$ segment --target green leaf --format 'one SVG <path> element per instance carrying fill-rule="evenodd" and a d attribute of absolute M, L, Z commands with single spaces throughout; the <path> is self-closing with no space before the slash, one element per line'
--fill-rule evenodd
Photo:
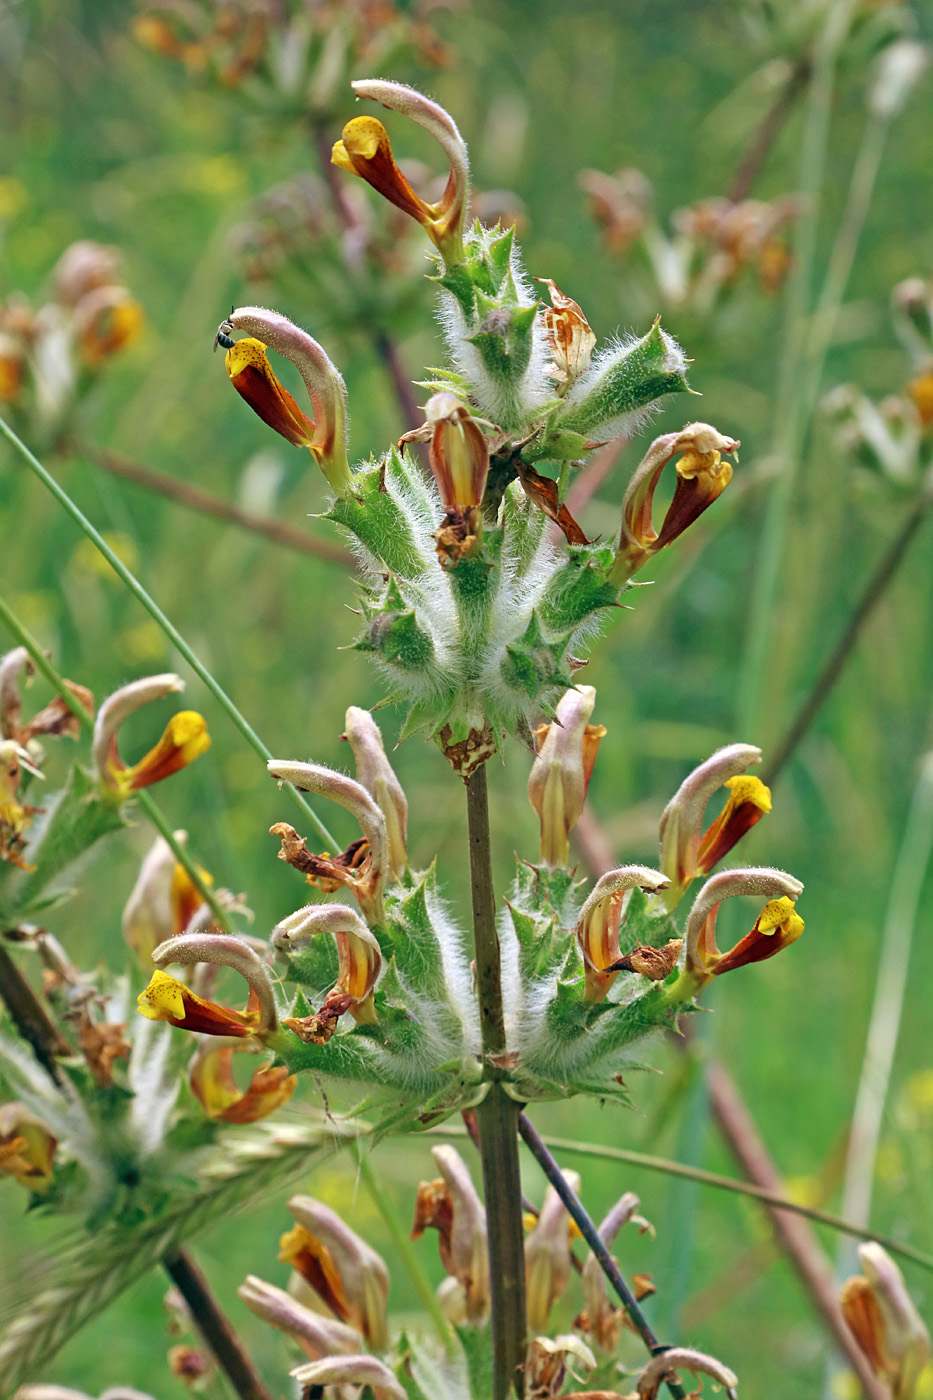
<path fill-rule="evenodd" d="M 676 346 L 662 331 L 658 319 L 643 338 L 604 357 L 592 377 L 582 381 L 580 393 L 572 390 L 554 424 L 555 428 L 590 435 L 596 433 L 603 426 L 647 406 L 667 394 L 690 391 L 680 365 L 683 361 Z"/>
<path fill-rule="evenodd" d="M 49 805 L 49 815 L 36 845 L 29 848 L 28 857 L 35 869 L 20 881 L 12 881 L 4 893 L 4 919 L 21 918 L 67 896 L 58 883 L 73 864 L 88 852 L 102 838 L 129 825 L 123 807 L 102 795 L 91 774 L 76 761 L 72 766 L 65 788 Z"/>
<path fill-rule="evenodd" d="M 326 516 L 349 531 L 378 559 L 382 560 L 388 570 L 405 578 L 418 577 L 426 567 L 425 558 L 420 542 L 415 535 L 411 521 L 392 488 L 404 490 L 412 484 L 411 474 L 419 469 L 393 449 L 382 460 L 353 474 L 351 490 L 345 497 L 336 499 Z"/>

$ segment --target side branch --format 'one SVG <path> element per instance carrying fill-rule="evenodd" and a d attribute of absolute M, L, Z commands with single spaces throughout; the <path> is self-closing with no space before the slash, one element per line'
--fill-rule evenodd
<path fill-rule="evenodd" d="M 242 1346 L 231 1324 L 221 1310 L 209 1287 L 203 1274 L 186 1251 L 181 1250 L 163 1259 L 164 1268 L 183 1297 L 202 1336 L 230 1383 L 239 1400 L 273 1400 Z"/>

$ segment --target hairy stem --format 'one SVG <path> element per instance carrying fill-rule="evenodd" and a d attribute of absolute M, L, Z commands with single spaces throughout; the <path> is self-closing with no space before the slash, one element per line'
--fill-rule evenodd
<path fill-rule="evenodd" d="M 266 762 L 274 756 L 225 691 L 148 592 L 107 543 L 96 528 L 6 421 L 0 418 L 0 433 L 20 455 L 32 471 L 96 547 L 128 589 L 146 610 L 221 706 L 249 745 Z M 339 849 L 338 843 L 301 793 L 289 784 L 288 792 L 331 849 Z"/>
<path fill-rule="evenodd" d="M 602 1270 L 620 1299 L 632 1324 L 652 1356 L 662 1354 L 668 1347 L 659 1343 L 644 1314 L 606 1246 L 600 1237 L 595 1224 L 566 1180 L 557 1162 L 525 1113 L 521 1112 L 518 1122 L 519 1133 L 559 1196 L 567 1211 L 595 1256 Z M 667 1388 L 674 1400 L 686 1400 L 686 1393 L 679 1382 L 667 1381 Z"/>
<path fill-rule="evenodd" d="M 5 1004 L 10 1017 L 20 1035 L 31 1047 L 37 1059 L 53 1080 L 62 1083 L 62 1072 L 55 1057 L 72 1055 L 74 1051 L 50 1017 L 7 949 L 0 944 L 0 996 Z"/>
<path fill-rule="evenodd" d="M 505 1093 L 496 1059 L 506 1051 L 499 940 L 495 920 L 495 901 L 492 877 L 486 765 L 479 767 L 466 782 L 476 978 L 479 1002 L 484 1072 L 489 1084 L 486 1096 L 476 1110 L 484 1184 L 492 1296 L 493 1400 L 506 1400 L 512 1391 L 523 1394 L 522 1369 L 525 1357 L 526 1318 L 522 1202 L 517 1132 L 520 1106 Z"/>
<path fill-rule="evenodd" d="M 181 1294 L 204 1341 L 214 1356 L 240 1400 L 273 1400 L 258 1374 L 229 1321 L 221 1310 L 204 1276 L 187 1251 L 180 1250 L 163 1259 L 164 1268 Z"/>

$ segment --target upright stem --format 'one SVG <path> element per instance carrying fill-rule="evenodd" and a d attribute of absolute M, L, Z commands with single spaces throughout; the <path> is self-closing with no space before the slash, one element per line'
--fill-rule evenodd
<path fill-rule="evenodd" d="M 162 1260 L 164 1267 L 188 1306 L 197 1327 L 240 1400 L 273 1400 L 241 1344 L 233 1328 L 216 1301 L 203 1274 L 186 1251 L 180 1250 Z"/>
<path fill-rule="evenodd" d="M 599 1234 L 594 1222 L 567 1181 L 557 1162 L 525 1113 L 519 1114 L 518 1127 L 522 1138 L 541 1167 L 550 1184 L 556 1191 L 569 1215 L 577 1226 L 623 1305 L 633 1326 L 652 1356 L 662 1354 L 671 1348 L 659 1342 L 619 1268 Z M 686 1392 L 678 1381 L 666 1381 L 667 1388 L 673 1400 L 686 1400 Z"/>
<path fill-rule="evenodd" d="M 50 1076 L 57 1082 L 62 1083 L 62 1071 L 57 1062 L 57 1057 L 74 1054 L 71 1046 L 51 1019 L 13 959 L 4 947 L 0 945 L 0 998 L 5 1004 L 10 1017 L 19 1033 L 31 1046 L 36 1057 Z"/>
<path fill-rule="evenodd" d="M 495 901 L 492 876 L 486 767 L 481 765 L 466 782 L 476 978 L 479 1003 L 484 1073 L 489 1083 L 487 1094 L 476 1110 L 483 1173 L 491 1281 L 493 1361 L 493 1400 L 507 1400 L 513 1389 L 520 1396 L 523 1391 L 526 1321 L 522 1203 L 517 1133 L 520 1106 L 507 1095 L 502 1083 L 503 1067 L 496 1063 L 507 1049 L 501 979 L 500 945 L 495 922 Z"/>

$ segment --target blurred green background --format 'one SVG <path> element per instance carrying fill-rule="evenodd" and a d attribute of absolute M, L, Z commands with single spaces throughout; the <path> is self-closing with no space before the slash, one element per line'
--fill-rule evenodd
<path fill-rule="evenodd" d="M 381 687 L 353 642 L 353 584 L 347 571 L 195 513 L 99 471 L 86 448 L 104 447 L 334 540 L 326 524 L 305 519 L 326 507 L 326 489 L 303 455 L 274 438 L 231 391 L 210 340 L 230 304 L 271 303 L 319 336 L 348 380 L 355 458 L 377 452 L 407 427 L 371 333 L 388 319 L 411 379 L 442 358 L 416 228 L 401 234 L 397 260 L 355 286 L 335 270 L 339 247 L 327 232 L 258 284 L 243 278 L 242 230 L 255 199 L 317 165 L 306 120 L 293 104 L 258 101 L 249 84 L 226 86 L 138 42 L 131 5 L 114 0 L 28 0 L 0 6 L 0 303 L 19 290 L 41 306 L 52 267 L 71 241 L 93 238 L 123 251 L 125 284 L 145 310 L 143 335 L 94 377 L 63 437 L 11 416 L 69 491 L 108 536 L 276 754 L 344 766 L 341 726 L 347 704 L 374 705 Z M 737 738 L 773 748 L 842 629 L 854 599 L 906 510 L 904 494 L 859 472 L 818 419 L 794 491 L 763 695 L 752 732 L 735 729 L 768 489 L 784 306 L 746 270 L 708 312 L 664 304 L 642 268 L 607 252 L 576 179 L 581 168 L 640 168 L 654 184 L 657 217 L 724 190 L 775 92 L 760 76 L 769 53 L 739 2 L 477 0 L 430 13 L 450 60 L 435 68 L 408 45 L 393 52 L 378 73 L 425 86 L 453 113 L 469 144 L 479 190 L 512 190 L 523 204 L 526 265 L 580 302 L 598 336 L 646 328 L 658 310 L 693 360 L 690 378 L 703 400 L 672 403 L 655 422 L 663 432 L 699 415 L 743 441 L 731 490 L 649 573 L 656 582 L 611 622 L 583 677 L 599 690 L 595 719 L 608 727 L 589 795 L 620 860 L 655 861 L 657 815 L 687 771 L 719 744 Z M 841 680 L 774 790 L 774 813 L 742 844 L 741 859 L 790 869 L 805 882 L 806 936 L 786 956 L 713 987 L 703 1044 L 732 1070 L 791 1189 L 834 1208 L 875 980 L 881 923 L 917 766 L 931 740 L 933 562 L 927 526 L 871 620 Z M 619 1242 L 626 1270 L 653 1272 L 659 1295 L 647 1306 L 664 1331 L 723 1356 L 741 1376 L 743 1395 L 816 1396 L 826 1360 L 823 1332 L 756 1207 L 732 1197 L 673 1185 L 659 1175 L 567 1160 L 583 1172 L 585 1201 L 598 1217 L 625 1188 L 637 1190 L 659 1236 Z M 0 448 L 0 589 L 66 675 L 91 686 L 98 698 L 137 675 L 186 665 L 13 453 Z M 891 130 L 822 388 L 850 380 L 876 399 L 900 390 L 912 369 L 888 321 L 889 291 L 900 278 L 933 273 L 931 79 L 925 77 Z M 190 677 L 186 700 L 209 718 L 212 751 L 157 794 L 217 883 L 246 893 L 260 934 L 304 899 L 301 880 L 277 859 L 269 824 L 292 814 L 211 697 Z M 929 880 L 917 928 L 872 1212 L 877 1228 L 933 1248 L 930 1184 L 933 946 Z M 635 1090 L 639 1113 L 582 1101 L 535 1112 L 544 1129 L 734 1169 L 694 1090 L 688 1063 L 659 1041 Z M 94 1392 L 120 1381 L 169 1400 L 185 1388 L 167 1372 L 162 1277 L 154 1275 L 63 1351 L 44 1378 Z M 269 1378 L 283 1375 L 284 1348 L 234 1297 L 247 1271 L 283 1282 L 275 1241 L 288 1222 L 281 1201 L 266 1201 L 202 1239 L 194 1250 Z M 414 739 L 392 758 L 409 797 L 412 864 L 437 860 L 455 909 L 466 922 L 465 810 L 459 788 L 436 749 Z M 119 916 L 151 836 L 142 818 L 56 919 L 55 930 L 80 962 L 125 966 Z M 817 267 L 825 263 L 864 123 L 869 51 L 855 46 L 840 66 L 818 225 Z M 491 774 L 497 879 L 504 888 L 515 856 L 536 858 L 537 823 L 524 795 L 530 758 L 516 743 Z M 351 1163 L 338 1160 L 306 1183 L 393 1257 Z M 434 1174 L 427 1140 L 380 1146 L 377 1166 L 402 1218 L 413 1208 L 412 1184 Z M 15 1284 L 50 1224 L 23 1218 L 19 1188 L 0 1186 L 6 1280 Z M 753 189 L 764 200 L 797 189 L 803 107 L 796 105 Z M 588 533 L 613 534 L 624 485 L 641 452 L 635 441 L 581 515 Z M 319 123 L 333 141 L 354 105 L 343 83 Z M 395 150 L 438 164 L 431 144 L 394 122 Z M 921 5 L 867 7 L 896 11 L 930 38 L 933 9 Z M 415 1309 L 405 1277 L 396 1268 L 392 1302 L 400 1315 Z M 908 1281 L 927 1316 L 933 1285 L 915 1268 Z M 136 722 L 139 751 L 161 730 L 162 713 Z M 71 758 L 62 744 L 50 752 L 50 788 Z M 371 197 L 371 219 L 385 241 L 388 211 Z M 572 1286 L 561 1315 L 567 1325 L 582 1304 Z M 381 712 L 386 741 L 394 741 L 400 716 Z M 417 1246 L 439 1280 L 433 1243 Z M 528 1167 L 528 1195 L 540 1198 L 540 1178 Z M 779 6 L 789 21 L 813 6 Z M 348 842 L 351 824 L 326 813 Z"/>

